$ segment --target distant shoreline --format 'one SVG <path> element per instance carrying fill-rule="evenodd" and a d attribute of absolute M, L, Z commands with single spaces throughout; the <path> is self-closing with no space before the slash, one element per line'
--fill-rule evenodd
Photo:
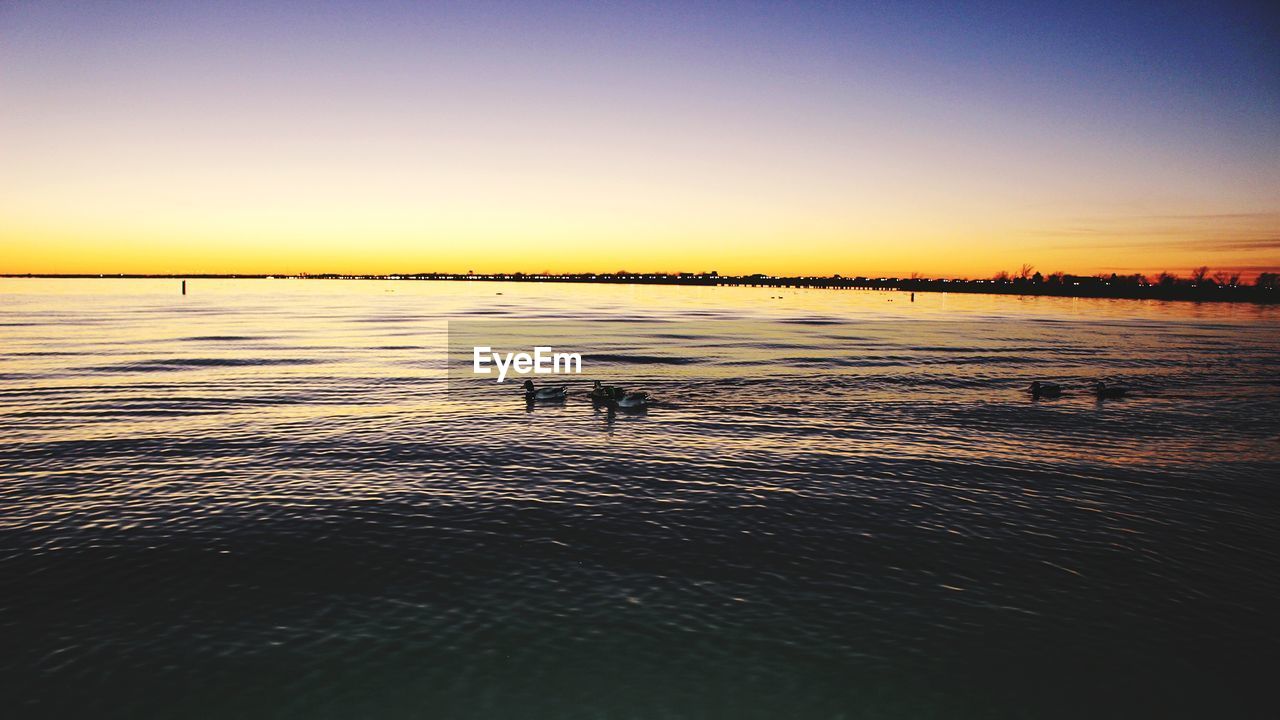
<path fill-rule="evenodd" d="M 1225 285 L 1209 280 L 1203 283 L 1157 284 L 1135 285 L 1092 276 L 1067 276 L 1059 283 L 1039 282 L 1028 279 L 991 280 L 798 276 L 788 277 L 763 275 L 725 276 L 704 273 L 658 274 L 633 273 L 621 274 L 475 274 L 429 273 L 373 275 L 315 274 L 26 274 L 0 274 L 0 278 L 67 279 L 222 279 L 344 280 L 572 283 L 830 289 L 850 289 L 907 292 L 929 292 L 1085 298 L 1274 304 L 1280 301 L 1280 288 L 1251 285 Z"/>

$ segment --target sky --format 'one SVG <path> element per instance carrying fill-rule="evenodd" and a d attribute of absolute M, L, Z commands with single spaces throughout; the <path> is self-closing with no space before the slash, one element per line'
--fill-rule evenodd
<path fill-rule="evenodd" d="M 672 272 L 984 277 L 1028 263 L 1045 272 L 1183 273 L 1199 265 L 1245 273 L 1280 269 L 1280 12 L 1263 3 L 567 2 L 19 2 L 0 0 L 0 273 L 117 273 Z"/>

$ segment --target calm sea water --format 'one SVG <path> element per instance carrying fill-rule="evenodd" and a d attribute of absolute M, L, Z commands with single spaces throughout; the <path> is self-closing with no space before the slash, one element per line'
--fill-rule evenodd
<path fill-rule="evenodd" d="M 0 678 L 6 717 L 415 718 L 1015 718 L 1271 716 L 1280 587 L 1280 312 L 1248 306 L 922 294 L 762 289 L 326 281 L 194 281 L 185 298 L 174 281 L 11 279 L 0 281 Z M 587 350 L 586 371 L 566 404 L 528 408 L 513 386 L 445 378 L 449 329 L 555 328 Z M 594 377 L 653 392 L 659 404 L 644 414 L 601 414 L 581 395 Z M 1084 388 L 1099 377 L 1127 383 L 1128 398 L 1098 403 Z M 1033 378 L 1063 382 L 1063 398 L 1033 403 L 1023 391 Z"/>

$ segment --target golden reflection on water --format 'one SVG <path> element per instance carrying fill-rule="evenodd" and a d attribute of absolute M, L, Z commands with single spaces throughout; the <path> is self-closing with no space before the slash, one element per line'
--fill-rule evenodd
<path fill-rule="evenodd" d="M 3 412 L 15 439 L 50 441 L 213 434 L 267 429 L 337 442 L 354 430 L 391 434 L 421 418 L 454 418 L 466 423 L 520 398 L 514 387 L 477 383 L 446 393 L 447 341 L 499 339 L 517 350 L 548 342 L 587 354 L 585 374 L 571 382 L 584 390 L 591 379 L 649 388 L 661 401 L 662 431 L 645 417 L 597 418 L 574 397 L 566 408 L 537 408 L 488 431 L 503 436 L 514 422 L 530 433 L 566 423 L 574 442 L 615 442 L 619 428 L 645 428 L 650 441 L 686 443 L 691 452 L 831 452 L 843 457 L 1018 457 L 1033 453 L 1047 461 L 1081 458 L 1129 466 L 1150 464 L 1154 451 L 1209 462 L 1228 454 L 1263 457 L 1272 450 L 1257 441 L 1144 445 L 1124 440 L 1124 423 L 1144 423 L 1142 412 L 1210 397 L 1215 383 L 1248 380 L 1250 365 L 1275 352 L 1276 308 L 1249 305 L 916 293 L 807 289 L 463 282 L 276 280 L 190 280 L 184 297 L 177 280 L 93 280 L 0 279 Z M 1140 384 L 1132 399 L 1098 405 L 1083 388 L 1103 375 Z M 1023 388 L 1035 378 L 1056 378 L 1077 388 L 1067 398 L 1028 406 Z M 1035 425 L 1011 429 L 1008 423 L 1077 423 L 1083 418 L 1108 431 L 1101 442 L 1081 442 L 1077 430 L 1038 434 Z M 956 427 L 930 417 L 956 407 L 993 408 L 990 428 Z M 858 442 L 832 446 L 830 432 L 836 424 L 860 430 Z M 684 426 L 712 417 L 726 420 L 705 437 L 684 433 Z M 617 356 L 619 361 L 591 362 L 592 353 Z M 655 362 L 626 362 L 627 356 L 653 356 Z M 1000 415 L 1011 406 L 1026 416 Z"/>

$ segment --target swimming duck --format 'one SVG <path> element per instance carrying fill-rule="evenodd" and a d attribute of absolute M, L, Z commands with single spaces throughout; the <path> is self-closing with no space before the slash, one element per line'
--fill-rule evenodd
<path fill-rule="evenodd" d="M 1113 399 L 1122 397 L 1127 393 L 1127 388 L 1112 386 L 1108 386 L 1104 381 L 1097 381 L 1094 387 L 1095 393 L 1098 399 Z"/>
<path fill-rule="evenodd" d="M 534 401 L 557 401 L 564 400 L 567 395 L 567 386 L 560 386 L 535 389 L 532 380 L 525 380 L 523 387 L 526 399 L 531 402 Z"/>
<path fill-rule="evenodd" d="M 590 396 L 593 402 L 602 403 L 607 402 L 613 398 L 615 393 L 618 389 L 613 386 L 603 386 L 599 380 L 594 380 L 593 387 Z"/>
<path fill-rule="evenodd" d="M 632 410 L 645 408 L 649 405 L 651 398 L 646 392 L 628 392 L 616 387 L 614 395 L 611 399 L 612 404 L 619 409 Z"/>
<path fill-rule="evenodd" d="M 1056 383 L 1049 382 L 1033 381 L 1030 386 L 1029 391 L 1033 399 L 1048 398 L 1054 398 L 1060 396 L 1062 391 L 1061 386 Z"/>

